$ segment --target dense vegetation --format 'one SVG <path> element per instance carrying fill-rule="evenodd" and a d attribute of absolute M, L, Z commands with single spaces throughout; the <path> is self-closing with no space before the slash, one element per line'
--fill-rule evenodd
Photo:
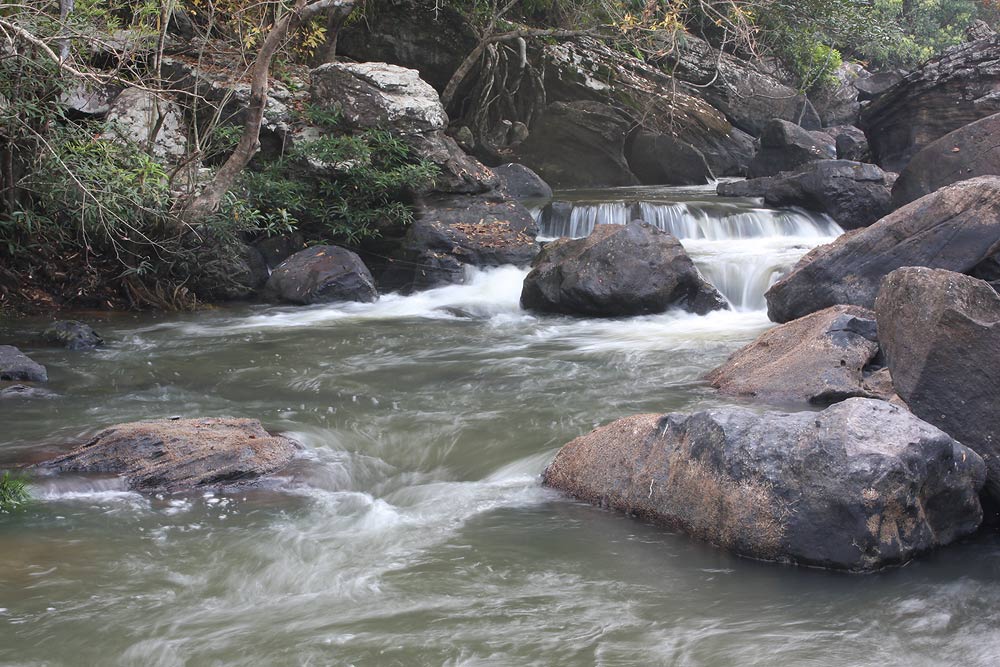
<path fill-rule="evenodd" d="M 6 471 L 0 477 L 0 512 L 9 512 L 26 503 L 29 499 L 26 482 L 24 478 L 12 475 L 10 472 Z"/>

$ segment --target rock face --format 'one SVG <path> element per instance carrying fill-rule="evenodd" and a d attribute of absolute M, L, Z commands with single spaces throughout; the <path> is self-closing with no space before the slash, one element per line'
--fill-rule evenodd
<path fill-rule="evenodd" d="M 509 195 L 519 200 L 551 200 L 553 193 L 551 187 L 533 171 L 523 165 L 512 163 L 497 166 L 491 169 L 501 180 L 502 186 Z"/>
<path fill-rule="evenodd" d="M 157 130 L 151 146 L 153 156 L 162 160 L 179 160 L 187 153 L 187 138 L 183 112 L 179 105 L 153 93 L 136 88 L 127 88 L 116 97 L 105 117 L 106 121 L 113 126 L 112 133 L 145 146 L 149 144 L 150 134 L 153 129 Z"/>
<path fill-rule="evenodd" d="M 89 350 L 103 345 L 103 339 L 91 326 L 79 321 L 70 320 L 54 322 L 45 329 L 42 335 L 45 340 L 51 343 L 63 346 L 71 350 Z"/>
<path fill-rule="evenodd" d="M 802 165 L 817 160 L 835 158 L 835 149 L 825 143 L 812 133 L 790 122 L 774 119 L 765 127 L 760 137 L 760 149 L 749 166 L 748 177 L 753 178 L 776 175 L 781 172 L 794 170 Z"/>
<path fill-rule="evenodd" d="M 877 381 L 869 384 L 868 379 L 876 369 L 872 367 L 879 353 L 874 312 L 855 306 L 835 306 L 771 329 L 737 352 L 707 376 L 710 385 L 726 394 L 754 398 L 774 404 L 806 403 L 816 405 L 827 405 L 852 397 L 891 399 L 893 395 L 884 393 Z"/>
<path fill-rule="evenodd" d="M 721 183 L 718 188 L 719 194 L 725 196 L 762 196 L 767 205 L 778 207 L 797 206 L 827 214 L 844 229 L 854 229 L 870 225 L 892 211 L 891 194 L 885 173 L 875 165 L 841 160 L 821 160 L 800 167 L 799 173 L 791 173 L 745 182 Z"/>
<path fill-rule="evenodd" d="M 868 72 L 858 63 L 847 62 L 842 64 L 833 73 L 832 81 L 828 84 L 821 87 L 819 91 L 811 95 L 811 100 L 815 106 L 824 127 L 843 125 L 852 125 L 857 122 L 860 111 L 859 91 L 855 82 L 868 76 Z"/>
<path fill-rule="evenodd" d="M 1000 250 L 1000 177 L 980 177 L 945 187 L 904 207 L 866 228 L 847 234 L 807 255 L 794 270 L 774 284 L 766 294 L 769 318 L 777 322 L 786 322 L 835 304 L 852 304 L 872 308 L 882 279 L 895 269 L 906 266 L 923 266 L 963 272 L 969 271 Z"/>
<path fill-rule="evenodd" d="M 626 225 L 597 225 L 588 237 L 580 239 L 562 239 L 549 243 L 534 262 L 532 270 L 525 279 L 520 302 L 525 309 L 542 312 L 599 317 L 629 316 L 662 312 L 674 306 L 699 314 L 728 307 L 725 301 L 716 289 L 704 280 L 676 238 L 642 221 L 633 221 Z"/>
<path fill-rule="evenodd" d="M 986 474 L 981 458 L 940 430 L 900 408 L 881 401 L 855 398 L 834 405 L 821 412 L 763 413 L 731 407 L 690 414 L 642 415 L 619 420 L 566 444 L 544 474 L 545 483 L 594 504 L 633 514 L 749 557 L 855 571 L 867 571 L 905 562 L 923 551 L 946 544 L 976 530 L 983 517 L 977 494 Z"/>
<path fill-rule="evenodd" d="M 981 118 L 1000 112 L 1000 97 L 996 94 L 1000 83 L 1000 37 L 994 36 L 954 47 L 926 63 L 879 96 L 861 114 L 861 125 L 869 139 L 875 161 L 885 170 L 899 172 L 919 150 L 948 133 Z"/>
<path fill-rule="evenodd" d="M 6 345 L 0 345 L 0 380 L 38 382 L 46 382 L 48 378 L 45 367 L 35 362 L 25 355 L 17 347 Z"/>
<path fill-rule="evenodd" d="M 631 142 L 627 150 L 628 165 L 642 184 L 701 185 L 714 180 L 714 175 L 703 153 L 689 144 L 670 136 L 640 132 Z"/>
<path fill-rule="evenodd" d="M 428 197 L 418 203 L 416 217 L 401 240 L 389 238 L 376 240 L 370 245 L 373 254 L 391 257 L 389 261 L 380 264 L 376 269 L 379 286 L 384 290 L 412 291 L 465 281 L 466 267 L 493 267 L 511 264 L 523 266 L 529 264 L 538 252 L 539 247 L 535 240 L 538 231 L 536 223 L 524 206 L 503 196 L 494 194 L 475 197 L 445 196 Z"/>
<path fill-rule="evenodd" d="M 338 246 L 320 245 L 298 252 L 280 264 L 272 273 L 265 287 L 264 297 L 299 304 L 311 304 L 344 301 L 373 302 L 379 297 L 371 274 L 357 254 Z"/>
<path fill-rule="evenodd" d="M 984 175 L 1000 175 L 1000 114 L 994 114 L 953 131 L 926 146 L 914 156 L 900 174 L 892 192 L 894 206 L 899 207 L 952 183 Z"/>
<path fill-rule="evenodd" d="M 124 477 L 130 489 L 148 492 L 174 492 L 242 485 L 256 481 L 263 476 L 277 472 L 286 467 L 300 448 L 295 442 L 283 437 L 269 435 L 257 420 L 228 418 L 154 420 L 116 425 L 99 433 L 87 443 L 66 454 L 39 464 L 40 469 L 59 472 L 116 473 Z"/>
<path fill-rule="evenodd" d="M 875 306 L 880 336 L 896 390 L 914 414 L 942 429 L 982 456 L 988 469 L 987 490 L 1000 507 L 1000 414 L 996 411 L 1000 398 L 1000 296 L 985 282 L 953 272 L 907 266 L 892 272 L 883 282 Z"/>

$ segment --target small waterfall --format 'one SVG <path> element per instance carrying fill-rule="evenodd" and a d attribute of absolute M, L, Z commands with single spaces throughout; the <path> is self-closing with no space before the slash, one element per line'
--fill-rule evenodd
<path fill-rule="evenodd" d="M 679 238 L 706 279 L 717 287 L 737 310 L 759 310 L 765 307 L 764 292 L 808 250 L 835 238 L 844 231 L 827 216 L 796 209 L 778 210 L 762 208 L 754 201 L 712 200 L 703 196 L 699 201 L 664 201 L 662 196 L 652 200 L 626 199 L 599 201 L 554 201 L 536 214 L 541 238 L 582 237 L 589 235 L 597 224 L 624 224 L 635 219 L 641 219 Z M 617 194 L 614 190 L 608 190 L 607 195 Z"/>

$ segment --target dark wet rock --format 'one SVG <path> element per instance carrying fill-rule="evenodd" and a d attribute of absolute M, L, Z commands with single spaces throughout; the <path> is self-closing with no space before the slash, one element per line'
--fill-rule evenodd
<path fill-rule="evenodd" d="M 502 186 L 509 195 L 519 200 L 547 200 L 552 198 L 552 189 L 540 176 L 526 166 L 514 163 L 510 163 L 491 168 L 493 172 L 501 179 Z"/>
<path fill-rule="evenodd" d="M 873 73 L 855 80 L 854 85 L 859 92 L 859 98 L 863 101 L 869 101 L 881 95 L 891 89 L 896 85 L 905 77 L 907 73 L 902 71 L 890 71 Z"/>
<path fill-rule="evenodd" d="M 300 449 L 293 440 L 266 432 L 258 420 L 222 417 L 195 419 L 162 419 L 116 425 L 101 432 L 88 442 L 66 454 L 38 464 L 38 469 L 56 472 L 113 473 L 121 475 L 130 489 L 147 492 L 175 492 L 246 485 L 284 469 Z"/>
<path fill-rule="evenodd" d="M 977 530 L 983 516 L 978 496 L 986 472 L 981 458 L 940 430 L 897 406 L 878 400 L 851 398 L 819 412 L 759 413 L 733 406 L 690 414 L 640 415 L 616 421 L 564 445 L 544 474 L 545 483 L 593 504 L 626 512 L 753 558 L 856 571 L 869 571 L 905 562 L 924 551 L 950 543 Z"/>
<path fill-rule="evenodd" d="M 726 394 L 753 398 L 774 404 L 806 403 L 816 405 L 826 405 L 853 397 L 879 398 L 886 400 L 893 398 L 892 392 L 885 393 L 881 378 L 871 385 L 866 381 L 875 370 L 872 365 L 880 354 L 873 311 L 855 306 L 835 306 L 771 329 L 737 352 L 707 376 L 710 385 Z"/>
<path fill-rule="evenodd" d="M 798 173 L 788 173 L 744 182 L 723 183 L 718 186 L 719 194 L 725 196 L 762 196 L 766 205 L 777 207 L 795 206 L 827 214 L 844 229 L 854 229 L 870 225 L 892 211 L 891 194 L 885 173 L 875 165 L 842 160 L 821 160 L 802 166 Z"/>
<path fill-rule="evenodd" d="M 714 180 L 714 175 L 703 153 L 689 144 L 669 135 L 658 135 L 640 131 L 627 148 L 627 156 L 629 167 L 643 185 L 702 185 Z"/>
<path fill-rule="evenodd" d="M 37 363 L 22 353 L 18 348 L 8 345 L 0 345 L 0 380 L 13 381 L 46 382 L 48 378 L 45 367 Z"/>
<path fill-rule="evenodd" d="M 820 137 L 790 122 L 774 119 L 765 127 L 760 137 L 760 148 L 749 167 L 748 176 L 752 178 L 775 175 L 781 172 L 792 171 L 805 164 L 817 160 L 830 159 L 835 157 L 835 148 L 832 147 L 830 138 L 825 136 Z"/>
<path fill-rule="evenodd" d="M 196 250 L 199 271 L 193 274 L 188 284 L 200 299 L 210 302 L 221 302 L 247 299 L 257 294 L 268 280 L 268 268 L 265 258 L 255 247 L 242 243 L 233 243 L 216 238 L 209 234 L 203 234 Z"/>
<path fill-rule="evenodd" d="M 674 306 L 699 314 L 729 307 L 720 293 L 702 277 L 678 240 L 674 237 L 642 221 L 633 221 L 626 225 L 597 225 L 588 237 L 580 239 L 560 239 L 547 244 L 533 264 L 533 269 L 525 279 L 521 297 L 522 307 L 534 311 L 596 317 L 629 316 L 662 312 Z"/>
<path fill-rule="evenodd" d="M 576 101 L 567 103 L 557 102 L 549 105 L 533 127 L 530 135 L 517 151 L 520 161 L 533 170 L 550 185 L 560 188 L 637 185 L 639 181 L 630 169 L 624 153 L 626 140 L 633 126 L 627 117 L 608 104 L 594 101 Z"/>
<path fill-rule="evenodd" d="M 45 329 L 42 335 L 43 339 L 50 343 L 63 346 L 71 350 L 89 350 L 103 345 L 104 340 L 93 328 L 82 322 L 74 320 L 56 321 Z"/>
<path fill-rule="evenodd" d="M 256 241 L 253 245 L 261 255 L 269 269 L 275 268 L 292 255 L 307 248 L 304 237 L 301 233 L 295 232 L 291 234 L 269 237 Z"/>
<path fill-rule="evenodd" d="M 1000 297 L 986 282 L 953 272 L 917 267 L 905 267 L 892 272 L 883 282 L 875 306 L 880 337 L 896 390 L 914 414 L 942 429 L 982 456 L 988 470 L 987 492 L 1000 507 L 1000 388 Z"/>
<path fill-rule="evenodd" d="M 280 264 L 271 274 L 265 287 L 265 297 L 298 304 L 310 304 L 343 301 L 372 302 L 378 299 L 378 292 L 371 274 L 358 255 L 344 248 L 328 245 L 320 245 L 296 253 Z"/>
<path fill-rule="evenodd" d="M 43 388 L 20 384 L 14 384 L 0 387 L 0 400 L 13 400 L 20 399 L 24 400 L 37 399 L 46 399 L 57 398 L 58 394 Z"/>
<path fill-rule="evenodd" d="M 1000 112 L 1000 96 L 996 93 L 1000 82 L 1000 37 L 994 36 L 954 47 L 919 67 L 877 98 L 862 112 L 860 125 L 869 138 L 874 160 L 886 170 L 900 172 L 918 151 L 948 133 L 981 118 Z"/>
<path fill-rule="evenodd" d="M 832 128 L 826 132 L 833 135 L 837 159 L 861 162 L 868 162 L 870 157 L 870 150 L 867 139 L 862 130 L 856 127 L 847 125 Z"/>
<path fill-rule="evenodd" d="M 902 206 L 942 187 L 959 181 L 986 175 L 1000 175 L 1000 114 L 994 114 L 953 131 L 926 146 L 915 155 L 901 172 L 892 192 L 895 207 Z"/>
<path fill-rule="evenodd" d="M 921 266 L 967 272 L 997 252 L 1000 235 L 1000 177 L 987 176 L 960 182 L 936 191 L 894 212 L 870 226 L 812 251 L 795 269 L 772 286 L 766 294 L 769 318 L 777 322 L 786 322 L 835 304 L 852 304 L 872 308 L 882 279 L 894 270 L 906 266 Z"/>
<path fill-rule="evenodd" d="M 466 281 L 466 267 L 491 267 L 529 264 L 538 252 L 539 247 L 535 240 L 538 232 L 536 223 L 523 205 L 500 194 L 475 197 L 445 196 L 426 197 L 417 203 L 415 220 L 400 239 L 385 237 L 374 241 L 367 246 L 373 258 L 388 257 L 374 268 L 382 290 L 412 291 Z"/>

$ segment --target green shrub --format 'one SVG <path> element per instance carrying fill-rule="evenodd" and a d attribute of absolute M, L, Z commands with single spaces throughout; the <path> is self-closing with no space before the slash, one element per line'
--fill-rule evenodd
<path fill-rule="evenodd" d="M 9 512 L 26 503 L 30 498 L 27 488 L 27 482 L 25 478 L 20 476 L 13 476 L 9 471 L 5 471 L 0 478 L 0 512 Z"/>

